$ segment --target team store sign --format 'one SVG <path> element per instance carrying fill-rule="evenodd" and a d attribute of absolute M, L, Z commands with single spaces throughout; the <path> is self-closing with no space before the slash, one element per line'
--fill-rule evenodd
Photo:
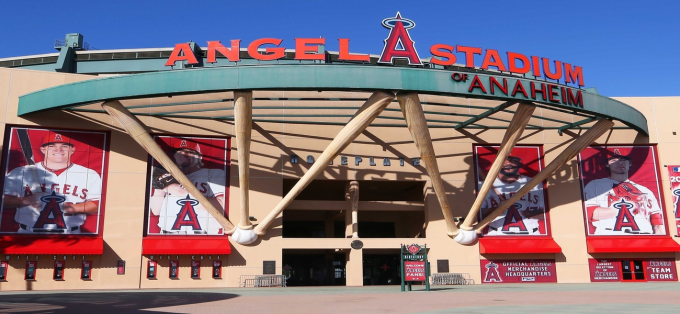
<path fill-rule="evenodd" d="M 434 65 L 453 66 L 462 55 L 465 67 L 495 70 L 523 75 L 530 73 L 537 77 L 543 76 L 547 79 L 584 86 L 583 71 L 581 67 L 564 62 L 536 56 L 529 56 L 514 52 L 507 52 L 506 58 L 502 58 L 498 50 L 438 43 L 431 46 L 429 50 L 432 57 L 430 61 Z M 424 66 L 409 31 L 416 26 L 414 21 L 404 18 L 397 12 L 396 16 L 384 19 L 381 24 L 390 31 L 387 38 L 383 40 L 383 48 L 377 63 L 394 65 L 395 60 L 405 60 L 411 66 Z M 252 41 L 247 47 L 247 54 L 254 59 L 264 61 L 278 60 L 286 57 L 285 47 L 281 46 L 283 40 L 275 38 L 262 38 Z M 326 38 L 295 38 L 295 60 L 325 60 L 326 56 L 321 46 L 325 46 Z M 216 63 L 217 53 L 221 54 L 231 62 L 240 62 L 241 39 L 232 39 L 226 46 L 219 41 L 207 41 L 207 63 Z M 192 65 L 202 64 L 198 59 L 203 57 L 203 52 L 191 43 L 176 44 L 165 65 L 173 66 L 178 62 L 185 62 Z M 368 54 L 351 53 L 349 45 L 350 39 L 340 37 L 338 61 L 369 63 L 371 58 Z M 554 93 L 549 85 L 547 91 L 543 83 L 543 98 Z M 517 92 L 518 86 L 514 86 L 513 93 Z M 562 90 L 562 95 L 568 95 L 567 91 Z M 482 62 L 477 62 L 481 56 Z M 562 96 L 567 101 L 566 96 Z"/>

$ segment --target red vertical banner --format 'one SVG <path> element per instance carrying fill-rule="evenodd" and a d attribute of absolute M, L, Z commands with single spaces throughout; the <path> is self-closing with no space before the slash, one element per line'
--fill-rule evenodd
<path fill-rule="evenodd" d="M 516 146 L 504 162 L 498 175 L 493 178 L 486 178 L 498 152 L 500 146 L 484 146 L 478 145 L 474 147 L 475 156 L 477 191 L 481 188 L 484 181 L 488 179 L 494 181 L 493 185 L 483 202 L 478 219 L 482 220 L 506 199 L 518 191 L 544 168 L 542 146 Z M 484 236 L 544 236 L 549 235 L 548 213 L 546 191 L 546 182 L 544 181 L 507 209 L 489 224 L 483 231 Z"/>
<path fill-rule="evenodd" d="M 656 235 L 663 236 L 667 235 L 663 207 L 658 161 L 656 150 L 653 145 L 612 145 L 608 146 L 592 146 L 585 149 L 579 154 L 579 167 L 582 190 L 583 205 L 586 221 L 586 231 L 588 236 L 637 236 Z"/>
<path fill-rule="evenodd" d="M 677 234 L 680 235 L 680 189 L 680 165 L 669 165 L 667 167 L 669 175 L 670 187 L 672 192 L 673 204 L 673 210 L 675 219 Z"/>
<path fill-rule="evenodd" d="M 425 261 L 404 261 L 405 273 L 405 281 L 426 281 L 425 270 Z"/>
<path fill-rule="evenodd" d="M 149 175 L 149 200 L 148 204 L 147 235 L 162 236 L 224 235 L 224 230 L 217 221 L 186 189 L 156 161 L 152 159 L 150 164 Z M 155 140 L 164 151 L 212 204 L 226 216 L 228 215 L 229 164 L 230 160 L 230 138 L 193 137 L 177 136 L 156 136 Z"/>
<path fill-rule="evenodd" d="M 621 282 L 621 270 L 620 261 L 617 259 L 589 259 L 590 276 L 591 282 Z"/>

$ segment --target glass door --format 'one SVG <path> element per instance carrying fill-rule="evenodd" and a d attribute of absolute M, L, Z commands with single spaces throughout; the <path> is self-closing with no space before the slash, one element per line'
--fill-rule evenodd
<path fill-rule="evenodd" d="M 627 282 L 642 281 L 646 281 L 646 277 L 644 272 L 643 261 L 641 260 L 621 260 L 622 281 Z"/>

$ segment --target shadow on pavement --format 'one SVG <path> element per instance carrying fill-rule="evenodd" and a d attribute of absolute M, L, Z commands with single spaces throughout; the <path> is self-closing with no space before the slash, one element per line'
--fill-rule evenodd
<path fill-rule="evenodd" d="M 167 312 L 150 311 L 145 309 L 182 305 L 186 305 L 225 300 L 239 296 L 235 294 L 202 292 L 144 292 L 73 293 L 29 294 L 20 294 L 0 295 L 0 313 L 95 313 L 99 314 L 110 313 L 165 313 Z"/>

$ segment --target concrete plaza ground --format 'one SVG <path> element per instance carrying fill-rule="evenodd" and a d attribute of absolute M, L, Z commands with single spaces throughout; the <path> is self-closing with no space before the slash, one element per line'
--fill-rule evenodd
<path fill-rule="evenodd" d="M 39 292 L 0 292 L 0 313 L 222 313 L 266 314 L 292 313 L 505 313 L 680 313 L 680 283 L 593 283 L 588 284 L 512 284 L 434 287 L 432 292 L 418 291 L 424 290 L 424 286 L 415 286 L 413 292 L 400 292 L 398 286 L 356 287 L 252 288 L 226 289 L 142 290 Z"/>

